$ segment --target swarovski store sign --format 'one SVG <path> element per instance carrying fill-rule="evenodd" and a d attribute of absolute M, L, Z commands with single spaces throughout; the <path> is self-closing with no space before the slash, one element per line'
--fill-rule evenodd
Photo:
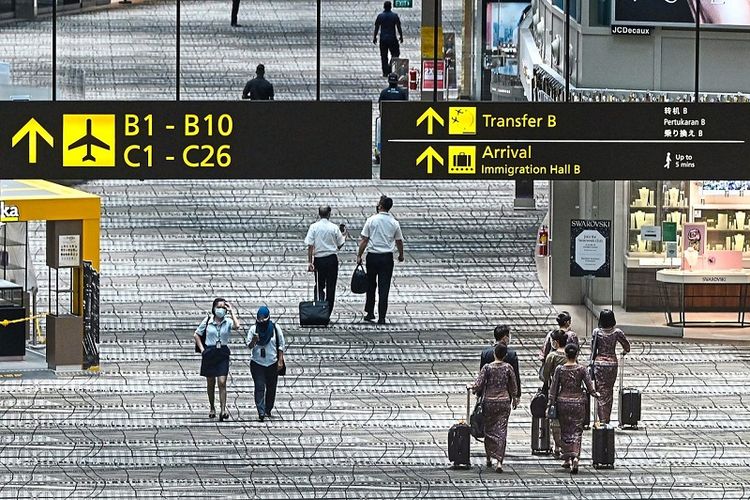
<path fill-rule="evenodd" d="M 696 24 L 697 0 L 613 0 L 612 25 L 639 25 L 683 27 L 688 28 Z M 701 26 L 708 28 L 723 28 L 750 29 L 750 1 L 744 0 L 701 0 Z"/>
<path fill-rule="evenodd" d="M 592 276 L 597 277 L 611 277 L 611 220 L 588 220 L 572 219 L 570 228 L 571 234 L 570 277 Z"/>

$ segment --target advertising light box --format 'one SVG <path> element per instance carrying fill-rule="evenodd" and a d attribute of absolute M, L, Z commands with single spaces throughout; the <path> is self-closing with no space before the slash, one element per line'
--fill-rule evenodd
<path fill-rule="evenodd" d="M 613 5 L 612 24 L 629 25 L 664 26 L 689 28 L 695 26 L 698 0 L 614 0 Z M 701 25 L 706 28 L 717 28 L 750 29 L 750 0 L 702 0 L 701 5 Z"/>

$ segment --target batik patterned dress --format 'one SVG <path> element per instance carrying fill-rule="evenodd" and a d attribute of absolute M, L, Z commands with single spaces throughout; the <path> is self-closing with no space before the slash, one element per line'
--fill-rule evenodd
<path fill-rule="evenodd" d="M 517 383 L 513 369 L 508 363 L 496 361 L 486 365 L 481 369 L 473 387 L 474 391 L 483 393 L 484 438 L 485 448 L 487 457 L 503 462 L 506 446 L 508 421 L 512 406 L 512 400 L 515 396 L 517 389 Z"/>
<path fill-rule="evenodd" d="M 615 352 L 617 343 L 621 344 L 625 352 L 630 352 L 630 344 L 621 329 L 616 328 L 605 329 L 595 328 L 592 334 L 592 352 L 595 356 L 594 360 L 594 381 L 597 391 L 602 394 L 598 404 L 598 420 L 604 423 L 609 423 L 613 402 L 613 392 L 618 370 L 618 360 Z"/>
<path fill-rule="evenodd" d="M 594 386 L 587 369 L 580 365 L 562 365 L 555 369 L 550 388 L 549 404 L 556 406 L 557 413 L 560 429 L 561 446 L 562 456 L 566 461 L 580 456 L 581 443 L 583 430 L 583 424 L 585 416 L 586 396 L 582 390 L 582 383 L 589 393 L 594 393 Z"/>

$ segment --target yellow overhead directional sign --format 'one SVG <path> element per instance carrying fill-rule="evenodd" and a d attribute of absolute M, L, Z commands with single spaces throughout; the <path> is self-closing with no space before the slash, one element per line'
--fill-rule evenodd
<path fill-rule="evenodd" d="M 77 114 L 63 114 L 63 167 L 115 167 L 115 153 L 116 131 L 114 114 L 93 114 L 89 115 Z"/>
<path fill-rule="evenodd" d="M 31 118 L 12 138 L 12 147 L 15 147 L 24 137 L 29 136 L 29 145 L 28 160 L 29 164 L 36 164 L 37 160 L 37 147 L 38 137 L 40 137 L 52 147 L 54 147 L 54 140 L 52 136 L 35 118 Z"/>
<path fill-rule="evenodd" d="M 440 165 L 444 165 L 444 160 L 440 154 L 431 146 L 430 146 L 417 158 L 416 163 L 417 167 L 421 163 L 426 159 L 427 161 L 427 173 L 432 175 L 433 171 L 433 161 L 437 161 Z"/>
<path fill-rule="evenodd" d="M 448 171 L 449 174 L 476 174 L 476 146 L 472 145 L 461 145 L 459 146 L 448 146 L 448 160 L 449 158 Z"/>
<path fill-rule="evenodd" d="M 449 109 L 449 126 L 448 130 L 450 135 L 476 135 L 477 126 L 476 113 L 476 107 L 462 106 L 451 106 Z"/>
<path fill-rule="evenodd" d="M 440 126 L 444 126 L 444 121 L 440 115 L 431 107 L 430 107 L 417 119 L 416 124 L 418 126 L 426 120 L 427 120 L 427 134 L 432 136 L 433 132 L 433 122 L 436 121 Z"/>

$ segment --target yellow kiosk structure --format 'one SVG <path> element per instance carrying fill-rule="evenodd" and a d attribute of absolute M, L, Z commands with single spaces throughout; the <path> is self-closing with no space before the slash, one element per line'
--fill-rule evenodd
<path fill-rule="evenodd" d="M 95 342 L 84 334 L 84 320 L 86 298 L 84 294 L 84 276 L 86 272 L 96 274 L 98 287 L 98 272 L 100 265 L 100 235 L 101 197 L 43 180 L 0 180 L 0 222 L 7 223 L 37 221 L 45 221 L 47 234 L 46 253 L 50 276 L 50 298 L 53 293 L 52 273 L 54 269 L 56 281 L 60 269 L 70 269 L 70 288 L 62 291 L 71 295 L 69 311 L 53 310 L 51 299 L 48 313 L 39 316 L 46 316 L 47 342 L 46 356 L 48 367 L 52 369 L 67 367 L 81 369 L 98 369 L 98 325 Z M 3 340 L 3 330 L 31 319 L 28 308 L 23 318 L 5 319 L 0 307 L 0 344 Z M 98 318 L 98 292 L 93 305 Z M 89 310 L 93 306 L 89 301 Z M 55 294 L 61 291 L 54 289 Z"/>

